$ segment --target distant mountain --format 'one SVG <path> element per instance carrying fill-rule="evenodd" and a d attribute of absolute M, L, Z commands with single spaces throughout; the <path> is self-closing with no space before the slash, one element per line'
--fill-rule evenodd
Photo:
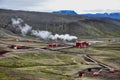
<path fill-rule="evenodd" d="M 106 18 L 119 19 L 120 21 L 120 13 L 119 12 L 117 13 L 118 12 L 114 13 L 113 12 L 111 13 L 100 13 L 90 14 L 92 13 L 88 14 L 77 14 L 75 11 L 71 10 L 62 10 L 58 11 L 54 11 L 53 13 L 59 14 L 72 15 L 80 15 L 90 17 L 94 17 L 94 18 L 98 17 L 102 18 Z"/>
<path fill-rule="evenodd" d="M 53 13 L 59 14 L 63 14 L 72 15 L 77 15 L 77 13 L 75 11 L 71 10 L 62 10 L 58 11 L 54 11 Z"/>
<path fill-rule="evenodd" d="M 80 15 L 91 17 L 103 17 L 115 19 L 119 19 L 120 21 L 120 13 L 102 13 L 104 14 L 100 13 L 95 13 L 97 14 L 82 14 Z"/>
<path fill-rule="evenodd" d="M 16 17 L 22 19 L 24 22 L 25 23 L 32 27 L 32 29 L 37 30 L 46 30 L 52 32 L 54 34 L 58 33 L 59 34 L 68 34 L 76 36 L 80 38 L 92 38 L 109 37 L 120 37 L 120 20 L 115 19 L 103 18 L 94 18 L 78 15 L 65 15 L 49 13 L 41 12 L 24 11 L 6 10 L 0 9 L 0 33 L 4 34 L 4 32 L 11 32 L 19 35 L 21 33 L 18 28 L 14 27 L 12 24 L 11 19 L 16 18 Z M 16 23 L 18 23 L 17 20 Z M 21 27 L 20 25 L 19 27 Z M 24 24 L 23 25 L 24 27 Z"/>

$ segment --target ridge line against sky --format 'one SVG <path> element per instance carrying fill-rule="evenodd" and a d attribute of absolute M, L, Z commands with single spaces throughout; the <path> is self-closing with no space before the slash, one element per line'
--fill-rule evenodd
<path fill-rule="evenodd" d="M 109 12 L 107 13 L 114 12 L 120 12 L 120 0 L 0 0 L 0 8 L 3 9 L 8 9 L 19 10 L 34 11 L 45 12 L 49 12 L 61 10 L 73 10 L 77 12 L 78 14 L 87 13 L 100 13 Z"/>

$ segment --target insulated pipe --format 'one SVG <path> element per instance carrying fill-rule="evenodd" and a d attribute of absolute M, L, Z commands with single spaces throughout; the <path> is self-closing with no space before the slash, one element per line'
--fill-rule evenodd
<path fill-rule="evenodd" d="M 116 71 L 114 69 L 104 64 L 102 64 L 102 63 L 97 61 L 93 59 L 88 55 L 85 55 L 85 57 L 86 57 L 95 63 L 103 67 L 108 68 L 110 73 L 114 73 Z"/>

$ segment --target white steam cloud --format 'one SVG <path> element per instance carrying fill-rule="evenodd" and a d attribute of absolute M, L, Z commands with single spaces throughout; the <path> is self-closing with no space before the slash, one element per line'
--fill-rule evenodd
<path fill-rule="evenodd" d="M 21 31 L 22 34 L 25 35 L 29 32 L 27 31 L 29 31 L 33 28 L 31 27 L 27 24 L 26 24 L 22 27 L 20 27 Z"/>
<path fill-rule="evenodd" d="M 70 40 L 77 39 L 77 37 L 76 36 L 72 36 L 68 34 L 65 34 L 63 35 L 64 34 L 60 35 L 58 34 L 52 35 L 52 33 L 48 31 L 43 31 L 37 30 L 39 31 L 35 30 L 32 30 L 32 35 L 34 35 L 43 39 L 50 39 L 54 40 L 58 39 L 72 41 Z"/>
<path fill-rule="evenodd" d="M 55 35 L 51 35 L 50 38 L 54 40 L 55 39 L 67 40 L 70 41 L 74 39 L 78 39 L 77 38 L 76 36 L 72 36 L 68 34 L 63 34 L 65 35 L 61 34 L 63 35 L 56 34 Z"/>
<path fill-rule="evenodd" d="M 51 32 L 45 31 L 36 30 L 32 30 L 32 35 L 39 37 L 43 39 L 47 39 L 53 34 Z"/>
<path fill-rule="evenodd" d="M 13 25 L 17 25 L 16 26 L 23 22 L 24 21 L 20 18 L 14 19 L 16 18 L 12 18 L 11 20 Z"/>
<path fill-rule="evenodd" d="M 13 18 L 10 20 L 12 21 L 12 25 L 15 27 L 20 29 L 23 36 L 24 35 L 25 36 L 28 32 L 29 31 L 33 28 L 27 24 L 23 24 L 24 21 L 20 18 L 15 19 Z"/>
<path fill-rule="evenodd" d="M 20 29 L 23 36 L 24 35 L 25 36 L 29 31 L 32 33 L 30 34 L 43 39 L 48 39 L 57 40 L 55 39 L 68 40 L 69 41 L 77 39 L 77 37 L 76 36 L 72 36 L 68 34 L 63 34 L 61 35 L 57 34 L 53 35 L 51 32 L 47 31 L 33 30 L 32 31 L 32 27 L 27 24 L 24 24 L 23 26 L 24 21 L 20 18 L 15 19 L 13 18 L 10 20 L 12 21 L 12 25 L 15 27 Z"/>

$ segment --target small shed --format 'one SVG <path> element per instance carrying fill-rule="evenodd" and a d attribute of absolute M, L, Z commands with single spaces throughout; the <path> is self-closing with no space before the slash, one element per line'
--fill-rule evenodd
<path fill-rule="evenodd" d="M 89 43 L 85 41 L 83 41 L 82 43 L 81 41 L 82 47 L 86 47 L 89 46 Z"/>
<path fill-rule="evenodd" d="M 81 42 L 76 42 L 76 47 L 80 47 L 81 48 L 82 47 L 81 44 L 82 46 Z"/>
<path fill-rule="evenodd" d="M 14 49 L 29 49 L 31 47 L 23 46 L 15 46 Z"/>
<path fill-rule="evenodd" d="M 12 45 L 8 46 L 9 48 L 14 49 L 29 49 L 31 47 L 24 46 Z"/>
<path fill-rule="evenodd" d="M 56 43 L 51 43 L 50 42 L 49 47 L 56 47 L 57 46 Z"/>

